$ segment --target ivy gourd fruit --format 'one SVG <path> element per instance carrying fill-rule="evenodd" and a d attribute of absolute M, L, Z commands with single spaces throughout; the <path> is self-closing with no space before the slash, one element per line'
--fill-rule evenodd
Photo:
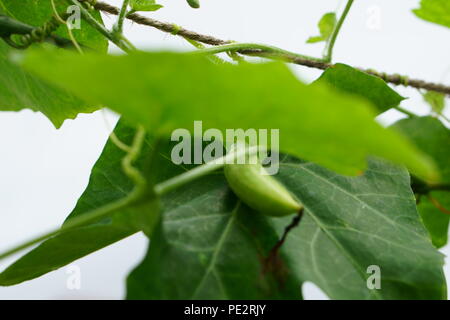
<path fill-rule="evenodd" d="M 293 197 L 289 191 L 277 180 L 273 176 L 266 174 L 263 166 L 258 162 L 254 164 L 226 164 L 224 167 L 224 172 L 227 182 L 234 193 L 247 205 L 251 208 L 266 215 L 274 217 L 281 217 L 301 212 L 304 206 Z"/>

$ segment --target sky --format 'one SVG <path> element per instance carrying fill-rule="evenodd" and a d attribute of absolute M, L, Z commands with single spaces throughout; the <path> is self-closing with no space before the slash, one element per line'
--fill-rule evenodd
<path fill-rule="evenodd" d="M 76 120 L 69 120 L 58 130 L 41 114 L 26 110 L 16 113 L 0 112 L 0 252 L 20 242 L 59 226 L 74 207 L 78 198 L 87 185 L 90 171 L 101 151 L 118 116 L 106 111 L 80 115 Z M 391 73 L 399 73 L 426 80 L 450 84 L 450 30 L 418 19 L 410 11 L 418 6 L 419 0 L 356 0 L 334 49 L 334 61 Z M 308 55 L 321 56 L 323 44 L 305 44 L 307 38 L 318 33 L 317 22 L 324 13 L 342 9 L 346 2 L 337 0 L 300 1 L 296 0 L 202 0 L 200 10 L 193 10 L 182 0 L 160 0 L 165 7 L 157 12 L 145 14 L 153 18 L 177 24 L 191 30 L 228 40 L 269 44 Z M 125 277 L 144 256 L 148 243 L 144 235 L 138 234 L 131 237 L 40 278 L 12 287 L 0 288 L 0 299 L 122 299 L 125 293 Z M 167 49 L 174 50 L 192 50 L 192 46 L 182 39 L 148 27 L 127 23 L 125 29 L 127 37 L 140 49 L 149 50 Z M 397 92 L 410 98 L 402 103 L 403 107 L 418 114 L 427 114 L 429 109 L 416 89 L 398 87 Z M 320 71 L 298 66 L 291 66 L 295 73 L 307 83 L 320 76 Z M 302 289 L 306 299 L 328 299 L 321 290 L 308 282 Z M 386 126 L 403 116 L 397 111 L 388 111 L 377 119 Z M 81 272 L 80 290 L 67 284 L 74 270 Z M 1 271 L 21 254 L 0 263 Z M 105 23 L 110 27 L 114 22 L 115 16 L 105 16 Z M 446 258 L 445 274 L 450 277 L 450 259 Z M 121 0 L 104 0 L 119 7 Z M 445 254 L 450 254 L 450 246 L 440 250 Z"/>

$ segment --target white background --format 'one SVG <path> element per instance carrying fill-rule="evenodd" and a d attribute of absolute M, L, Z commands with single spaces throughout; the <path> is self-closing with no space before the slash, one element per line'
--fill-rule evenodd
<path fill-rule="evenodd" d="M 108 135 L 108 130 L 100 111 L 90 115 L 80 115 L 75 121 L 69 120 L 57 131 L 43 115 L 29 111 L 16 113 L 0 113 L 0 252 L 24 240 L 58 226 L 70 212 L 87 184 L 90 170 L 100 153 Z M 419 0 L 357 0 L 343 28 L 335 49 L 335 61 L 392 73 L 400 73 L 427 80 L 450 83 L 450 30 L 418 19 L 410 11 L 418 5 Z M 158 19 L 172 22 L 192 30 L 222 38 L 245 42 L 265 43 L 310 55 L 321 55 L 322 44 L 308 45 L 304 43 L 307 38 L 318 33 L 316 23 L 325 12 L 343 8 L 344 1 L 330 0 L 303 1 L 295 0 L 203 0 L 201 10 L 193 10 L 182 0 L 160 0 L 166 7 L 149 15 Z M 66 284 L 68 276 L 64 268 L 35 280 L 14 287 L 0 288 L 0 299 L 76 299 L 80 298 L 113 299 L 123 298 L 125 290 L 125 276 L 143 258 L 148 241 L 141 235 L 136 235 L 75 262 L 81 271 L 81 290 L 68 290 Z M 183 40 L 151 28 L 127 24 L 126 31 L 131 41 L 141 48 L 151 49 L 166 48 L 190 50 L 191 46 Z M 410 98 L 402 106 L 420 114 L 428 113 L 428 109 L 415 89 L 398 88 L 399 93 Z M 301 79 L 310 81 L 319 76 L 320 72 L 302 67 L 293 67 Z M 309 283 L 304 291 L 306 298 L 313 299 L 327 298 L 314 286 Z M 379 118 L 384 123 L 389 123 L 402 116 L 392 110 Z M 4 268 L 17 257 L 0 263 L 0 269 Z M 112 25 L 114 16 L 104 18 L 107 24 Z M 114 125 L 116 118 L 109 114 L 110 126 Z M 120 5 L 120 0 L 105 0 L 112 4 Z M 450 267 L 446 265 L 446 275 L 450 277 Z M 450 250 L 448 246 L 441 251 L 448 254 Z"/>

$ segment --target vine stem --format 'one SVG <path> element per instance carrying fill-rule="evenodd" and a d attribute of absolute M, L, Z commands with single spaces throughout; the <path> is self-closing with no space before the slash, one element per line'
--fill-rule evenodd
<path fill-rule="evenodd" d="M 284 56 L 290 57 L 294 57 L 300 59 L 307 59 L 312 61 L 323 62 L 324 60 L 322 59 L 308 56 L 291 52 L 277 47 L 262 44 L 250 43 L 230 43 L 232 44 L 227 44 L 198 50 L 191 53 L 208 54 L 215 54 L 225 52 L 247 51 L 248 54 L 251 54 L 251 51 L 263 51 L 267 54 L 272 54 L 276 57 L 282 58 Z"/>
<path fill-rule="evenodd" d="M 210 45 L 216 46 L 228 44 L 232 44 L 233 41 L 220 39 L 212 36 L 203 34 L 183 28 L 173 23 L 169 23 L 163 22 L 134 13 L 126 15 L 126 18 L 138 24 L 155 28 L 161 31 Z M 405 77 L 397 74 L 388 74 L 370 69 L 357 68 L 359 70 L 378 77 L 389 83 L 406 86 L 438 92 L 450 95 L 450 87 L 443 84 L 428 82 L 417 79 L 409 79 L 405 83 Z M 318 69 L 324 70 L 332 66 L 332 64 L 322 61 L 306 59 L 288 55 L 283 55 L 283 60 L 292 63 Z M 95 9 L 109 14 L 118 15 L 121 9 L 101 1 L 97 1 L 94 5 Z M 261 50 L 246 51 L 237 51 L 242 54 L 253 56 L 268 57 L 273 58 L 274 53 L 270 54 Z M 79 0 L 85 2 L 91 0 Z"/>
<path fill-rule="evenodd" d="M 253 155 L 262 150 L 262 147 L 256 146 L 254 147 L 245 148 L 235 152 L 231 152 L 225 156 L 219 158 L 197 167 L 182 174 L 158 184 L 154 187 L 155 193 L 160 196 L 165 194 L 181 186 L 194 180 L 204 176 L 222 167 L 227 163 L 231 163 L 235 158 L 238 158 L 244 155 Z"/>
<path fill-rule="evenodd" d="M 86 8 L 84 8 L 78 0 L 67 0 L 71 3 L 78 6 L 82 15 L 86 22 L 100 33 L 105 37 L 116 45 L 125 52 L 129 52 L 134 49 L 127 44 L 130 42 L 124 41 L 123 35 L 118 35 L 114 32 L 111 32 L 108 30 L 92 16 Z M 86 0 L 81 2 L 87 2 Z"/>
<path fill-rule="evenodd" d="M 115 26 L 114 27 L 118 33 L 118 34 L 122 34 L 123 32 L 123 26 L 124 22 L 127 12 L 128 6 L 130 2 L 130 0 L 123 0 L 122 6 L 119 13 L 117 22 Z"/>
<path fill-rule="evenodd" d="M 69 37 L 77 51 L 81 54 L 83 54 L 84 53 L 82 49 L 76 40 L 74 36 L 71 28 L 66 20 L 62 18 L 58 12 L 55 4 L 55 0 L 51 0 L 51 4 L 54 15 L 57 20 L 60 24 L 64 24 L 66 26 Z"/>
<path fill-rule="evenodd" d="M 409 111 L 410 110 L 407 110 L 400 106 L 397 106 L 393 108 L 400 112 L 406 115 L 411 118 L 415 118 L 419 116 L 418 115 L 414 113 Z"/>
<path fill-rule="evenodd" d="M 96 222 L 112 214 L 112 213 L 132 205 L 142 200 L 143 197 L 147 196 L 146 189 L 146 182 L 144 178 L 141 174 L 132 164 L 138 157 L 143 143 L 145 139 L 145 132 L 143 128 L 139 128 L 134 138 L 133 144 L 122 161 L 122 167 L 125 172 L 135 183 L 135 187 L 129 195 L 121 199 L 101 207 L 88 212 L 78 217 L 69 220 L 60 228 L 55 229 L 42 235 L 25 242 L 1 254 L 0 255 L 0 261 L 31 246 L 39 243 L 51 237 L 65 233 L 79 227 Z M 175 189 L 194 180 L 204 176 L 222 167 L 227 163 L 231 163 L 235 159 L 247 154 L 252 155 L 265 149 L 258 146 L 240 149 L 235 152 L 231 152 L 224 156 L 188 171 L 173 178 L 167 180 L 154 186 L 154 192 L 156 196 L 162 196 Z"/>
<path fill-rule="evenodd" d="M 324 58 L 325 62 L 331 62 L 332 60 L 333 50 L 338 36 L 344 22 L 353 4 L 354 0 L 348 0 L 348 1 L 345 8 L 334 29 L 331 37 L 327 44 L 326 54 Z"/>
<path fill-rule="evenodd" d="M 53 230 L 26 242 L 11 249 L 1 254 L 0 255 L 0 260 L 4 259 L 29 247 L 56 235 L 64 233 L 78 227 L 95 222 L 104 217 L 115 211 L 122 209 L 129 206 L 135 201 L 141 197 L 141 192 L 134 191 L 128 196 L 120 200 L 98 208 L 76 218 L 71 219 L 60 228 Z"/>

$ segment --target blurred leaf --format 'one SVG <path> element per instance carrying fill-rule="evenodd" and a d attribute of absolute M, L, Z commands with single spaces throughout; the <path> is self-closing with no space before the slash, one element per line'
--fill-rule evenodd
<path fill-rule="evenodd" d="M 375 114 L 370 105 L 363 99 L 336 92 L 325 86 L 307 86 L 301 83 L 284 64 L 278 63 L 230 65 L 213 65 L 200 55 L 162 52 L 156 53 L 137 52 L 124 56 L 115 56 L 95 54 L 54 53 L 35 50 L 26 55 L 24 66 L 37 75 L 78 95 L 94 104 L 102 104 L 120 113 L 129 120 L 143 125 L 151 130 L 158 128 L 169 132 L 177 128 L 192 128 L 194 120 L 202 120 L 204 129 L 217 128 L 223 132 L 228 128 L 279 129 L 282 135 L 280 139 L 280 149 L 326 166 L 341 173 L 356 174 L 365 168 L 367 155 L 377 155 L 406 165 L 417 175 L 429 180 L 436 180 L 437 176 L 432 163 L 415 149 L 408 141 L 393 131 L 385 129 L 374 121 Z"/>
<path fill-rule="evenodd" d="M 425 101 L 429 104 L 432 109 L 437 115 L 441 115 L 445 107 L 445 96 L 444 94 L 432 91 L 427 91 L 423 96 Z"/>
<path fill-rule="evenodd" d="M 18 20 L 37 27 L 42 25 L 49 20 L 54 14 L 50 0 L 0 0 L 0 10 L 2 10 L 8 15 Z M 106 52 L 108 47 L 108 40 L 84 21 L 81 21 L 81 28 L 72 30 L 77 41 L 91 48 L 102 52 Z M 54 0 L 59 14 L 60 13 L 65 13 L 69 5 L 66 0 Z M 68 38 L 67 29 L 62 25 L 55 34 Z M 97 11 L 92 11 L 91 14 L 102 23 L 101 14 Z"/>
<path fill-rule="evenodd" d="M 399 105 L 401 101 L 405 99 L 387 85 L 382 79 L 353 68 L 347 65 L 338 63 L 324 71 L 319 79 L 313 83 L 326 83 L 337 89 L 350 94 L 354 94 L 368 99 L 372 104 L 376 106 L 379 113 L 381 113 Z"/>
<path fill-rule="evenodd" d="M 422 218 L 424 224 L 427 229 L 431 235 L 433 244 L 438 248 L 440 248 L 446 245 L 448 241 L 449 226 L 450 220 L 450 215 L 443 212 L 436 207 L 430 200 L 427 196 L 422 196 L 418 205 L 418 209 Z M 429 194 L 434 200 L 432 201 L 438 201 L 440 205 L 450 211 L 450 193 L 447 191 L 433 191 Z"/>
<path fill-rule="evenodd" d="M 442 269 L 443 257 L 432 245 L 417 213 L 407 171 L 379 160 L 372 160 L 364 176 L 353 178 L 340 176 L 314 164 L 284 157 L 278 177 L 306 207 L 305 215 L 299 226 L 290 233 L 282 249 L 280 260 L 268 270 L 266 257 L 286 226 L 291 222 L 292 216 L 283 218 L 268 218 L 248 208 L 234 197 L 222 175 L 213 175 L 194 182 L 167 195 L 163 200 L 163 223 L 151 241 L 148 253 L 143 262 L 129 275 L 127 283 L 127 299 L 301 299 L 300 287 L 304 281 L 316 283 L 331 299 L 446 299 L 446 285 Z M 381 290 L 369 290 L 366 281 L 371 274 L 365 271 L 371 264 L 381 268 Z"/>
<path fill-rule="evenodd" d="M 157 4 L 155 0 L 131 0 L 130 3 L 131 8 L 135 11 L 156 11 L 163 7 L 162 5 Z"/>
<path fill-rule="evenodd" d="M 27 280 L 33 279 L 51 271 L 55 270 L 76 260 L 144 229 L 148 231 L 153 229 L 159 218 L 158 199 L 150 199 L 145 202 L 116 212 L 110 217 L 95 223 L 74 229 L 56 236 L 46 241 L 22 257 L 0 274 L 0 286 L 8 286 L 20 283 Z M 122 172 L 121 163 L 124 153 L 109 141 L 92 171 L 88 187 L 84 192 L 67 221 L 125 197 L 133 189 L 133 184 Z M 150 148 L 150 143 L 155 148 L 155 141 L 148 138 L 142 155 L 139 160 L 138 165 L 146 174 L 150 181 L 154 180 L 155 173 L 150 170 L 156 151 Z M 122 123 L 118 125 L 115 131 L 122 141 L 130 144 L 135 131 Z"/>
<path fill-rule="evenodd" d="M 443 125 L 438 119 L 431 117 L 415 117 L 401 120 L 392 126 L 399 130 L 404 134 L 424 152 L 433 158 L 441 173 L 443 184 L 450 184 L 450 130 Z M 431 234 L 434 246 L 441 247 L 447 243 L 448 228 L 450 216 L 445 214 L 436 208 L 429 200 L 426 196 L 422 196 L 418 208 L 425 225 Z M 432 197 L 439 201 L 445 208 L 450 209 L 450 192 L 436 192 L 430 192 Z"/>
<path fill-rule="evenodd" d="M 450 130 L 443 125 L 441 121 L 433 117 L 427 116 L 425 117 L 416 117 L 403 119 L 394 124 L 392 127 L 398 130 L 405 135 L 421 150 L 432 158 L 437 166 L 441 175 L 441 183 L 450 183 Z"/>
<path fill-rule="evenodd" d="M 450 28 L 450 1 L 446 0 L 421 0 L 420 8 L 413 10 L 416 16 L 424 20 L 445 26 Z"/>
<path fill-rule="evenodd" d="M 34 111 L 40 111 L 49 118 L 56 128 L 59 128 L 66 119 L 73 119 L 80 113 L 91 113 L 99 108 L 87 104 L 66 91 L 59 88 L 27 72 L 17 65 L 11 62 L 11 56 L 17 52 L 17 51 L 8 47 L 0 38 L 0 111 L 19 111 L 23 109 L 28 108 Z"/>
<path fill-rule="evenodd" d="M 307 41 L 307 43 L 315 43 L 324 41 L 328 41 L 328 40 L 332 34 L 337 23 L 336 14 L 334 13 L 326 13 L 320 20 L 318 24 L 318 25 L 320 32 L 320 36 L 316 36 L 310 37 Z"/>

